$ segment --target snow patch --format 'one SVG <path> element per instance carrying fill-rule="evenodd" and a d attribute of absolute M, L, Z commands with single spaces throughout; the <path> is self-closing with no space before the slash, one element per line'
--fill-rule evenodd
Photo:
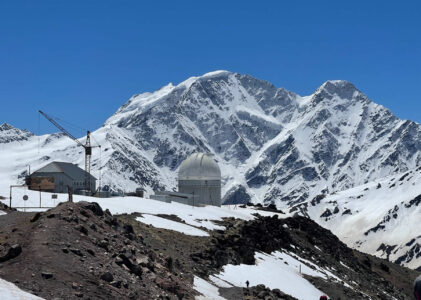
<path fill-rule="evenodd" d="M 0 293 L 1 297 L 0 298 L 3 300 L 41 300 L 44 299 L 24 291 L 19 288 L 14 284 L 10 282 L 0 279 Z"/>
<path fill-rule="evenodd" d="M 196 236 L 209 236 L 209 234 L 204 231 L 189 225 L 183 224 L 182 223 L 166 219 L 161 217 L 145 214 L 141 217 L 136 218 L 136 220 L 146 224 L 151 225 L 155 227 L 160 228 L 177 231 L 187 235 Z"/>
<path fill-rule="evenodd" d="M 235 205 L 224 205 L 221 207 L 213 206 L 195 207 L 174 202 L 168 203 L 150 199 L 135 197 L 124 197 L 100 198 L 77 195 L 73 195 L 73 202 L 87 201 L 90 202 L 97 202 L 104 210 L 109 209 L 112 214 L 137 213 L 152 215 L 157 215 L 161 214 L 168 215 L 176 215 L 188 225 L 196 227 L 203 227 L 209 230 L 225 230 L 225 226 L 217 225 L 214 221 L 221 221 L 225 218 L 233 217 L 245 220 L 252 220 L 256 218 L 255 214 L 266 216 L 271 216 L 278 215 L 279 218 L 284 218 L 288 216 L 286 215 L 265 211 L 257 210 L 253 208 L 242 208 Z M 39 205 L 39 192 L 30 190 L 20 189 L 15 189 L 14 194 L 13 207 L 35 207 Z M 68 201 L 68 196 L 65 194 L 57 194 L 58 199 L 52 199 L 52 193 L 43 192 L 41 194 L 43 206 L 54 207 L 60 202 Z M 45 208 L 27 208 L 26 211 L 43 211 L 48 210 Z M 28 201 L 22 200 L 23 195 L 28 195 Z M 8 204 L 8 200 L 1 200 L 3 203 Z"/>
<path fill-rule="evenodd" d="M 228 265 L 224 266 L 223 271 L 211 278 L 217 286 L 220 280 L 239 287 L 245 287 L 245 282 L 249 281 L 251 286 L 255 286 L 259 284 L 263 284 L 271 289 L 279 289 L 283 292 L 301 300 L 314 300 L 325 294 L 314 286 L 302 276 L 303 274 L 325 278 L 327 275 L 319 270 L 314 270 L 286 253 L 276 251 L 270 255 L 262 253 L 255 253 L 256 265 Z"/>
<path fill-rule="evenodd" d="M 199 277 L 195 276 L 194 277 L 194 286 L 193 286 L 195 290 L 202 294 L 201 296 L 196 296 L 195 299 L 198 300 L 227 300 L 221 296 L 220 296 L 218 287 Z"/>

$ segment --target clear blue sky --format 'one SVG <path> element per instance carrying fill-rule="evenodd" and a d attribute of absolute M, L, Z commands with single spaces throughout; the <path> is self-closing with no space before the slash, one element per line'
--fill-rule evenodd
<path fill-rule="evenodd" d="M 0 123 L 7 122 L 15 126 L 38 132 L 38 109 L 91 129 L 96 129 L 133 94 L 157 89 L 169 82 L 178 83 L 188 77 L 219 69 L 249 74 L 303 95 L 310 94 L 327 79 L 345 79 L 351 81 L 371 99 L 389 108 L 399 117 L 421 122 L 421 1 L 174 1 L 42 0 L 34 1 L 6 0 L 0 2 Z M 46 120 L 41 120 L 41 131 L 55 131 Z"/>

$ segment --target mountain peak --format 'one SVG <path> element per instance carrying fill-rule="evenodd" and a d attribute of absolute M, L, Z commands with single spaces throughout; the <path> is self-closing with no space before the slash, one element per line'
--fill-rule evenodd
<path fill-rule="evenodd" d="M 326 84 L 341 85 L 353 84 L 352 83 L 346 80 L 327 80 L 327 81 L 322 84 Z"/>
<path fill-rule="evenodd" d="M 9 130 L 14 128 L 13 126 L 7 123 L 4 123 L 0 125 L 0 131 L 2 131 Z"/>
<path fill-rule="evenodd" d="M 179 84 L 178 83 L 177 87 L 188 88 L 194 83 L 199 80 L 206 79 L 208 79 L 223 75 L 229 75 L 233 73 L 225 70 L 217 70 L 215 71 L 209 72 L 204 74 L 200 76 L 194 76 L 190 77 Z"/>
<path fill-rule="evenodd" d="M 351 99 L 355 97 L 357 93 L 362 94 L 351 82 L 344 80 L 329 80 L 324 83 L 316 90 L 315 95 L 317 96 L 321 96 L 324 98 L 331 98 L 335 96 L 335 95 L 343 99 Z"/>
<path fill-rule="evenodd" d="M 232 72 L 225 70 L 217 70 L 215 71 L 209 72 L 204 74 L 201 76 L 199 77 L 211 77 L 220 75 L 225 74 L 232 74 Z"/>
<path fill-rule="evenodd" d="M 330 92 L 334 92 L 338 90 L 339 89 L 350 89 L 357 90 L 355 86 L 350 82 L 346 80 L 328 80 L 322 84 L 319 89 L 324 89 Z"/>
<path fill-rule="evenodd" d="M 19 129 L 7 123 L 4 123 L 0 125 L 0 144 L 3 143 L 9 143 L 9 142 L 26 140 L 30 137 L 33 136 L 33 133 L 28 131 L 24 129 Z"/>

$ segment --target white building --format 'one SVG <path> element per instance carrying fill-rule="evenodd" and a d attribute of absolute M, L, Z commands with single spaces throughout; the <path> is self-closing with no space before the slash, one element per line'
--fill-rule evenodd
<path fill-rule="evenodd" d="M 221 206 L 221 172 L 219 167 L 212 154 L 208 153 L 194 153 L 181 163 L 178 174 L 178 192 L 163 191 L 157 192 L 150 198 L 167 202 L 172 202 L 172 201 L 195 206 L 208 205 Z"/>
<path fill-rule="evenodd" d="M 208 153 L 194 153 L 184 160 L 180 166 L 178 174 L 178 192 L 186 194 L 191 194 L 197 197 L 200 204 L 219 206 L 221 206 L 221 171 L 212 154 Z"/>

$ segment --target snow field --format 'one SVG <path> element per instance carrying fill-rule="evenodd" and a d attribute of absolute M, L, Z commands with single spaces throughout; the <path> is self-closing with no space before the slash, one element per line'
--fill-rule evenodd
<path fill-rule="evenodd" d="M 421 205 L 414 205 L 410 206 L 409 202 L 421 194 L 421 170 L 413 170 L 402 174 L 389 177 L 344 191 L 329 195 L 316 206 L 308 205 L 308 213 L 312 219 L 322 226 L 330 230 L 350 247 L 374 255 L 386 258 L 383 252 L 377 250 L 382 243 L 389 245 L 397 245 L 390 257 L 392 261 L 397 259 L 409 251 L 411 246 L 405 245 L 414 238 L 420 243 L 418 225 L 421 213 Z M 411 262 L 404 262 L 405 267 L 416 268 L 421 265 L 421 258 L 414 257 Z M 319 217 L 328 209 L 332 212 L 338 206 L 339 212 L 327 218 Z M 374 228 L 380 223 L 386 228 L 381 228 L 376 231 L 371 231 L 366 235 L 370 229 Z M 343 214 L 346 210 L 350 210 L 350 214 Z M 404 180 L 399 180 L 407 174 Z"/>
<path fill-rule="evenodd" d="M 255 253 L 256 265 L 225 265 L 221 273 L 214 275 L 211 279 L 215 285 L 222 287 L 228 283 L 234 286 L 245 287 L 245 283 L 248 279 L 250 286 L 255 286 L 259 284 L 263 284 L 272 289 L 279 289 L 283 292 L 301 300 L 311 300 L 318 299 L 324 293 L 316 288 L 302 276 L 303 274 L 318 277 L 327 278 L 326 271 L 320 268 L 314 270 L 287 253 L 277 251 L 271 254 Z"/>
<path fill-rule="evenodd" d="M 184 220 L 186 224 L 196 227 L 203 227 L 209 230 L 225 230 L 223 226 L 215 224 L 215 221 L 222 221 L 223 218 L 232 217 L 247 220 L 251 220 L 255 218 L 254 214 L 258 213 L 263 216 L 270 216 L 277 215 L 281 218 L 287 217 L 287 215 L 264 211 L 257 210 L 251 207 L 244 208 L 234 205 L 225 205 L 221 207 L 212 206 L 196 207 L 186 205 L 174 202 L 168 203 L 150 199 L 135 197 L 123 197 L 101 198 L 77 195 L 73 195 L 73 201 L 77 202 L 81 201 L 96 202 L 104 209 L 109 209 L 112 214 L 135 213 L 139 213 L 147 215 L 156 215 L 160 214 L 175 215 Z M 40 192 L 19 188 L 13 189 L 12 200 L 12 207 L 39 207 Z M 58 199 L 52 199 L 52 193 L 41 192 L 41 199 L 42 205 L 46 207 L 55 207 L 60 202 L 68 201 L 68 194 L 56 194 Z M 165 226 L 170 226 L 168 220 L 154 216 L 148 216 L 142 221 L 155 222 L 156 225 Z M 48 210 L 45 208 L 41 209 L 37 208 L 28 209 L 23 208 L 19 210 L 32 211 L 39 211 Z M 5 204 L 9 205 L 9 199 L 1 200 Z M 28 195 L 28 201 L 23 200 L 24 195 Z M 185 225 L 178 222 L 173 222 L 181 225 Z M 169 229 L 175 230 L 174 227 Z M 186 230 L 188 228 L 182 227 Z"/>

